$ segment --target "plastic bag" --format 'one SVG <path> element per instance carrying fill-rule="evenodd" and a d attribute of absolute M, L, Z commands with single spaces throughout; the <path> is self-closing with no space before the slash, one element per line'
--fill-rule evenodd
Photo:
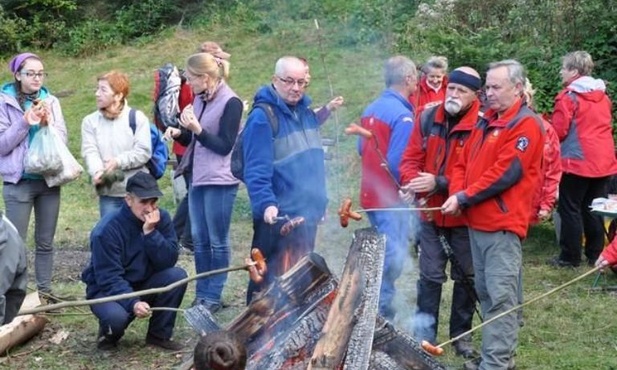
<path fill-rule="evenodd" d="M 29 145 L 27 153 L 24 160 L 25 172 L 31 174 L 39 174 L 45 176 L 51 176 L 62 172 L 62 161 L 55 138 L 57 137 L 49 126 L 43 126 L 37 131 Z"/>
<path fill-rule="evenodd" d="M 52 130 L 51 132 L 62 163 L 62 169 L 59 173 L 52 175 L 43 175 L 48 186 L 51 187 L 63 185 L 76 179 L 80 176 L 83 171 L 83 167 L 76 160 L 55 130 Z"/>

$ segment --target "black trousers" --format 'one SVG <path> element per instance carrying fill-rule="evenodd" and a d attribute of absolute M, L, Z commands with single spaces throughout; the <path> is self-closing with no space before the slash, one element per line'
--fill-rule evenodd
<path fill-rule="evenodd" d="M 602 218 L 591 213 L 589 208 L 594 198 L 607 196 L 607 188 L 609 181 L 609 177 L 589 178 L 579 176 L 572 174 L 564 173 L 559 184 L 558 212 L 561 219 L 560 246 L 561 250 L 560 259 L 578 265 L 581 261 L 582 240 L 583 232 L 585 237 L 585 255 L 588 261 L 593 262 L 599 257 L 604 245 L 604 230 Z"/>

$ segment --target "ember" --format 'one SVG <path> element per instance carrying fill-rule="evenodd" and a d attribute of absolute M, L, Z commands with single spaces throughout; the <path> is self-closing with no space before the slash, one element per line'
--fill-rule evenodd
<path fill-rule="evenodd" d="M 386 369 L 443 370 L 444 367 L 423 351 L 417 342 L 378 316 L 378 295 L 381 278 L 385 238 L 371 229 L 356 230 L 340 283 L 331 273 L 322 257 L 314 253 L 305 256 L 257 296 L 245 310 L 225 328 L 244 340 L 247 348 L 248 359 L 246 369 L 292 370 L 299 369 Z"/>

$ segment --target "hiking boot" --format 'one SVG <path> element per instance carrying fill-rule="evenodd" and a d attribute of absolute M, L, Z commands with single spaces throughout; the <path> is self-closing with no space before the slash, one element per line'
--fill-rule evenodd
<path fill-rule="evenodd" d="M 149 334 L 146 337 L 146 343 L 149 345 L 158 347 L 166 350 L 175 351 L 180 351 L 185 347 L 181 343 L 174 341 L 171 339 L 162 339 Z"/>
<path fill-rule="evenodd" d="M 114 341 L 110 339 L 103 335 L 104 336 L 100 336 L 97 340 L 97 349 L 103 351 L 111 351 L 116 349 L 117 347 L 117 341 Z"/>
<path fill-rule="evenodd" d="M 550 266 L 558 268 L 572 268 L 577 267 L 581 264 L 580 263 L 576 263 L 564 260 L 563 260 L 558 256 L 556 256 L 546 261 L 548 262 L 545 262 Z"/>
<path fill-rule="evenodd" d="M 455 350 L 455 354 L 466 359 L 472 359 L 478 357 L 479 355 L 478 351 L 474 348 L 471 340 L 460 339 L 452 343 Z"/>

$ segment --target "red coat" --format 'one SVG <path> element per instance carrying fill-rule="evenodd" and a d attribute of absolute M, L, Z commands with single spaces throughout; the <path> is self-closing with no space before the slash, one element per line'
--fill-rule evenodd
<path fill-rule="evenodd" d="M 408 145 L 403 155 L 400 167 L 402 184 L 406 184 L 411 180 L 417 177 L 419 172 L 427 172 L 436 176 L 437 192 L 428 198 L 427 207 L 441 207 L 447 198 L 450 178 L 454 166 L 457 162 L 465 144 L 469 138 L 469 136 L 479 117 L 480 101 L 476 100 L 458 123 L 448 133 L 446 114 L 442 104 L 436 107 L 426 109 L 418 118 Z M 441 212 L 434 212 L 432 217 L 436 224 L 443 227 L 453 227 L 466 225 L 465 217 L 442 216 Z M 419 198 L 426 194 L 418 194 Z"/>
<path fill-rule="evenodd" d="M 553 209 L 557 198 L 558 188 L 562 173 L 560 153 L 559 139 L 551 124 L 543 118 L 542 120 L 544 129 L 546 134 L 545 138 L 543 154 L 543 168 L 540 180 L 535 194 L 531 218 L 531 223 L 535 225 L 539 221 L 537 215 L 540 210 L 544 210 L 549 211 Z"/>
<path fill-rule="evenodd" d="M 179 101 L 179 105 L 180 113 L 188 105 L 192 103 L 194 99 L 192 89 L 188 83 L 182 83 L 180 88 Z M 177 155 L 184 155 L 185 151 L 186 151 L 186 147 L 182 145 L 177 141 L 173 141 L 172 152 Z"/>
<path fill-rule="evenodd" d="M 596 178 L 608 176 L 617 173 L 617 161 L 615 157 L 615 145 L 612 134 L 612 117 L 611 113 L 612 105 L 604 90 L 604 83 L 588 76 L 583 76 L 573 81 L 556 96 L 552 124 L 561 142 L 561 148 L 562 168 L 563 172 L 590 178 Z"/>
<path fill-rule="evenodd" d="M 443 80 L 439 89 L 436 91 L 431 87 L 428 84 L 426 77 L 422 77 L 414 94 L 411 95 L 407 98 L 414 108 L 417 118 L 422 110 L 435 104 L 444 102 L 448 80 L 447 75 Z"/>
<path fill-rule="evenodd" d="M 614 238 L 608 246 L 602 251 L 601 255 L 611 266 L 617 264 L 617 238 Z"/>
<path fill-rule="evenodd" d="M 490 109 L 485 112 L 484 117 L 473 130 L 459 160 L 453 169 L 449 194 L 456 194 L 460 205 L 467 217 L 469 227 L 485 232 L 508 231 L 515 233 L 521 238 L 525 237 L 528 229 L 533 197 L 541 174 L 541 165 L 544 142 L 544 134 L 540 118 L 517 98 L 514 104 L 499 117 Z"/>

